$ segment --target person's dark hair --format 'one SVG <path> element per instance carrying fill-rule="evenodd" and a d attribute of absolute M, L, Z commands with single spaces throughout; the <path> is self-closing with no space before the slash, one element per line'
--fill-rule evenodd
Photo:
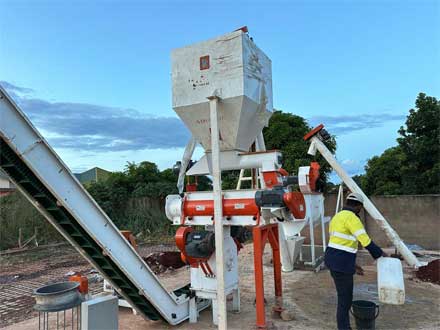
<path fill-rule="evenodd" d="M 346 201 L 346 205 L 349 206 L 356 207 L 361 205 L 363 204 L 359 202 L 354 200 L 348 199 Z"/>

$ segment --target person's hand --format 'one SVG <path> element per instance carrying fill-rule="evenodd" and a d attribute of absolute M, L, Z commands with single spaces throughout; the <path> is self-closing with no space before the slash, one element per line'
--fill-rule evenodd
<path fill-rule="evenodd" d="M 358 265 L 355 265 L 356 273 L 358 275 L 362 275 L 360 276 L 364 275 L 364 271 L 362 267 Z"/>

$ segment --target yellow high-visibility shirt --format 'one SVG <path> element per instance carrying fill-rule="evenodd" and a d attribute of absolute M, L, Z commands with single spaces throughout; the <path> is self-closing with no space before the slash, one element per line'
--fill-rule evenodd
<path fill-rule="evenodd" d="M 366 232 L 364 227 L 358 216 L 350 210 L 342 210 L 333 217 L 329 225 L 329 235 L 330 237 L 328 246 L 340 250 L 346 251 L 352 253 L 356 253 L 358 249 L 358 240 L 364 248 L 371 243 L 371 239 Z"/>

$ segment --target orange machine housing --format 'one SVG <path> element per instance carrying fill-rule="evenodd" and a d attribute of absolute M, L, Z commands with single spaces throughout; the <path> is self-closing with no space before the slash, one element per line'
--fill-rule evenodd
<path fill-rule="evenodd" d="M 254 198 L 243 198 L 241 199 L 223 199 L 223 215 L 227 217 L 234 216 L 253 216 L 257 217 L 259 213 L 259 208 L 256 204 Z M 214 216 L 214 204 L 213 200 L 183 200 L 183 211 L 184 217 L 203 216 Z"/>
<path fill-rule="evenodd" d="M 88 292 L 88 281 L 87 277 L 78 273 L 69 277 L 69 281 L 73 282 L 77 282 L 80 284 L 79 287 L 79 292 L 82 294 L 87 294 Z"/>

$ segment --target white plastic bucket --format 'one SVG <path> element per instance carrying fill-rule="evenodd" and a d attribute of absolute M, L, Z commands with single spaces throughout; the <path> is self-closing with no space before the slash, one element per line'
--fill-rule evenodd
<path fill-rule="evenodd" d="M 405 292 L 403 274 L 401 261 L 396 258 L 382 257 L 377 260 L 377 275 L 379 302 L 387 304 L 399 305 L 404 304 L 405 300 Z"/>

